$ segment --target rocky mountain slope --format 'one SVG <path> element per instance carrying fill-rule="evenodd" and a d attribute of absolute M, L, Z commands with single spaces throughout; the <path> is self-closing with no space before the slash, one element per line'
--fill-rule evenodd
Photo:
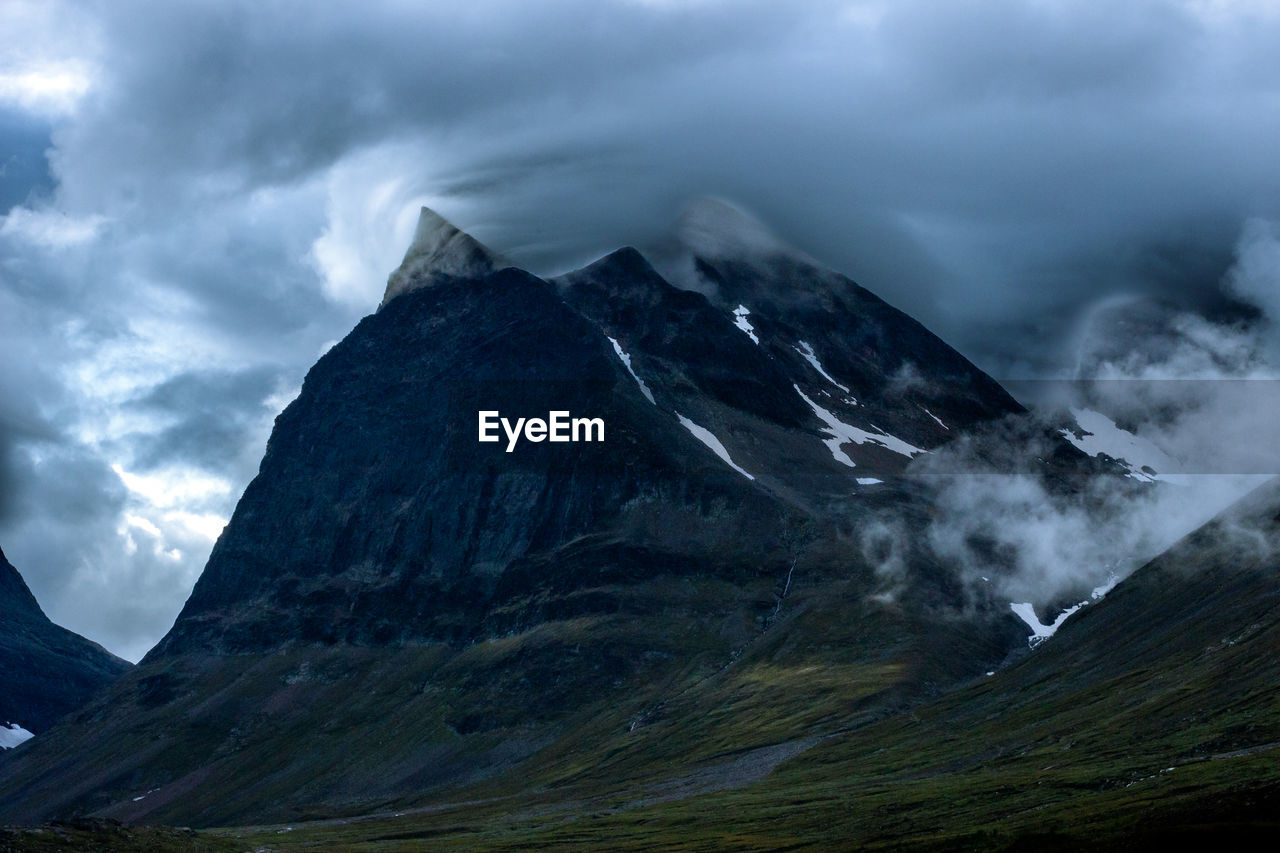
<path fill-rule="evenodd" d="M 910 461 L 974 427 L 1023 411 L 997 384 L 920 325 L 847 279 L 780 244 L 734 210 L 711 202 L 695 208 L 658 270 L 635 249 L 621 249 L 582 270 L 548 281 L 515 268 L 428 210 L 380 308 L 314 365 L 298 397 L 278 418 L 264 458 L 172 630 L 128 678 L 0 769 L 0 819 L 32 821 L 70 814 L 199 825 L 366 811 L 496 779 L 537 787 L 672 778 L 690 763 L 828 733 L 879 716 L 991 668 L 1025 644 L 1026 631 L 1004 602 L 976 601 L 922 543 L 908 537 L 888 579 L 869 532 L 888 508 L 909 525 L 928 521 L 928 492 L 901 475 Z M 552 420 L 554 411 L 602 421 L 603 440 L 554 442 L 535 432 L 480 442 L 481 413 Z M 1075 465 L 1088 459 L 1062 441 Z"/>
<path fill-rule="evenodd" d="M 0 674 L 0 744 L 9 749 L 29 735 L 43 733 L 59 718 L 82 705 L 94 694 L 132 667 L 129 663 L 112 655 L 100 646 L 51 622 L 44 614 L 19 573 L 0 550 Z"/>
<path fill-rule="evenodd" d="M 1280 481 L 1272 481 L 1137 571 L 1021 660 L 993 674 L 983 674 L 931 701 L 822 738 L 797 739 L 772 751 L 748 751 L 702 764 L 691 762 L 679 785 L 602 784 L 598 776 L 539 791 L 496 782 L 472 787 L 425 809 L 388 812 L 357 822 L 296 825 L 282 842 L 278 827 L 220 832 L 242 844 L 269 843 L 282 850 L 347 844 L 406 850 L 427 840 L 438 850 L 612 849 L 869 850 L 1160 850 L 1216 844 L 1265 847 L 1280 831 L 1280 708 L 1274 688 L 1280 669 Z"/>

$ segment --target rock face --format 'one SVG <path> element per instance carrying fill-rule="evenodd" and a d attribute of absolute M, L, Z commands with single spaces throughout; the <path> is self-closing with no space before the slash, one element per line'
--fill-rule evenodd
<path fill-rule="evenodd" d="M 892 601 L 874 595 L 882 581 L 867 554 L 863 529 L 886 506 L 923 518 L 929 507 L 899 475 L 910 461 L 972 426 L 1022 411 L 998 385 L 926 329 L 858 286 L 713 208 L 698 220 L 679 263 L 694 277 L 675 286 L 634 249 L 621 249 L 580 271 L 549 281 L 503 265 L 487 249 L 428 210 L 382 305 L 312 367 L 298 398 L 279 416 L 262 462 L 172 630 L 112 694 L 0 773 L 0 817 L 30 821 L 70 813 L 198 824 L 288 817 L 323 806 L 357 810 L 510 771 L 557 779 L 630 736 L 635 773 L 681 741 L 638 734 L 676 724 L 705 734 L 689 752 L 760 745 L 850 721 L 990 666 L 1023 639 L 1007 608 L 973 609 L 924 553 L 905 561 L 902 588 Z M 603 421 L 604 441 L 479 441 L 479 412 L 543 420 L 556 411 Z M 838 679 L 801 677 L 784 692 L 747 690 L 781 671 L 842 673 Z M 753 697 L 739 716 L 716 713 L 726 678 Z"/>
<path fill-rule="evenodd" d="M 64 715 L 84 704 L 90 697 L 131 668 L 129 663 L 112 655 L 100 646 L 53 623 L 46 617 L 20 575 L 0 550 L 0 673 L 0 724 L 16 724 L 35 735 L 43 732 Z"/>

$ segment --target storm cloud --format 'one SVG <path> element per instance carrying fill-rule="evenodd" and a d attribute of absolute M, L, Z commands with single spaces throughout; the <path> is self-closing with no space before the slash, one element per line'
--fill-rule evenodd
<path fill-rule="evenodd" d="M 1280 83 L 1280 14 L 1267 2 L 1144 0 L 1122 4 L 1063 2 L 726 2 L 695 0 L 428 3 L 43 2 L 0 0 L 0 301 L 5 369 L 0 390 L 0 539 L 52 617 L 134 658 L 166 630 L 256 464 L 273 418 L 319 353 L 374 307 L 412 232 L 418 205 L 428 204 L 518 263 L 543 273 L 561 272 L 622 244 L 657 244 L 689 195 L 718 194 L 753 211 L 786 239 L 914 315 L 999 379 L 1073 375 L 1098 307 L 1137 299 L 1220 331 L 1246 325 L 1264 366 L 1274 358 L 1259 316 L 1275 317 L 1274 296 L 1244 261 L 1253 245 L 1265 270 L 1270 223 L 1280 221 L 1280 115 L 1273 106 Z"/>

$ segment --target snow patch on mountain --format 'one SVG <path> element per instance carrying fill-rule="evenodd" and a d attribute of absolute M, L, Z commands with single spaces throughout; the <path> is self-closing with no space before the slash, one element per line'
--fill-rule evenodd
<path fill-rule="evenodd" d="M 632 367 L 630 356 L 622 348 L 618 341 L 612 337 L 608 337 L 616 353 L 628 372 L 635 380 L 638 384 L 642 392 L 649 402 L 656 405 L 654 397 L 651 391 L 646 384 L 638 375 Z"/>
<path fill-rule="evenodd" d="M 1028 602 L 1016 603 L 1010 602 L 1010 609 L 1030 627 L 1033 633 L 1029 640 L 1029 644 L 1034 647 L 1053 635 L 1068 617 L 1075 613 L 1082 605 L 1078 604 L 1068 608 L 1060 613 L 1052 623 L 1048 625 L 1041 623 L 1032 604 Z"/>
<path fill-rule="evenodd" d="M 698 425 L 677 412 L 676 415 L 680 422 L 691 434 L 708 447 L 728 465 L 750 480 L 755 480 L 754 476 L 733 462 L 723 444 L 707 429 Z"/>
<path fill-rule="evenodd" d="M 846 394 L 851 393 L 848 387 L 836 381 L 824 368 L 817 357 L 815 352 L 811 345 L 805 341 L 801 340 L 798 347 L 792 347 L 812 365 L 817 372 L 835 386 L 843 390 Z"/>
<path fill-rule="evenodd" d="M 939 418 L 926 408 L 925 407 L 921 407 L 924 412 L 931 418 L 940 426 L 944 429 L 949 431 L 949 427 Z"/>
<path fill-rule="evenodd" d="M 751 323 L 747 320 L 747 316 L 752 312 L 743 305 L 739 304 L 734 311 L 735 321 L 735 326 L 748 335 L 755 344 L 759 345 L 759 340 Z"/>
<path fill-rule="evenodd" d="M 1059 430 L 1061 435 L 1084 453 L 1096 457 L 1103 454 L 1124 462 L 1129 471 L 1128 477 L 1149 482 L 1159 479 L 1169 479 L 1168 474 L 1177 470 L 1177 463 L 1148 440 L 1121 428 L 1105 415 L 1090 409 L 1070 409 L 1083 434 L 1079 435 L 1068 429 Z"/>
<path fill-rule="evenodd" d="M 1029 602 L 1017 603 L 1010 602 L 1010 609 L 1029 626 L 1033 632 L 1027 641 L 1033 647 L 1054 635 L 1061 625 L 1071 616 L 1082 608 L 1101 599 L 1119 583 L 1119 576 L 1112 572 L 1107 581 L 1093 589 L 1089 598 L 1067 608 L 1058 614 L 1052 623 L 1046 625 L 1040 622 L 1033 605 Z"/>
<path fill-rule="evenodd" d="M 1112 573 L 1104 583 L 1094 588 L 1091 592 L 1091 600 L 1096 601 L 1101 599 L 1113 589 L 1119 583 L 1120 579 L 1119 575 Z"/>
<path fill-rule="evenodd" d="M 827 426 L 822 430 L 830 435 L 824 441 L 836 461 L 854 468 L 855 464 L 841 448 L 844 443 L 851 442 L 861 445 L 871 443 L 908 457 L 927 452 L 883 431 L 872 432 L 844 423 L 832 413 L 815 402 L 806 395 L 793 382 L 793 388 Z"/>
<path fill-rule="evenodd" d="M 18 723 L 8 723 L 4 725 L 0 725 L 0 749 L 11 749 L 34 737 L 33 733 L 23 728 Z"/>

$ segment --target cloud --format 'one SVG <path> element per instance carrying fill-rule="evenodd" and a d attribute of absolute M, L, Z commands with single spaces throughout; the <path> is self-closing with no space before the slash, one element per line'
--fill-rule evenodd
<path fill-rule="evenodd" d="M 1033 603 L 1047 623 L 1064 607 L 1089 597 L 1089 590 L 1126 575 L 1266 481 L 1280 475 L 1280 453 L 1274 445 L 1275 424 L 1280 422 L 1280 369 L 1271 357 L 1279 305 L 1271 285 L 1280 280 L 1280 257 L 1273 223 L 1253 219 L 1244 225 L 1232 264 L 1219 283 L 1227 296 L 1249 301 L 1253 310 L 1238 310 L 1216 320 L 1149 298 L 1122 295 L 1105 299 L 1092 309 L 1077 342 L 1074 380 L 1021 384 L 1025 398 L 1036 400 L 1039 414 L 1031 419 L 1008 419 L 913 462 L 910 471 L 933 487 L 939 509 L 925 530 L 932 553 L 957 570 L 973 599 Z M 1135 476 L 1103 466 L 1091 476 L 1068 476 L 1052 462 L 1064 449 L 1057 435 L 1064 429 L 1093 431 L 1090 441 L 1072 441 L 1092 455 L 1101 450 L 1128 463 Z M 1246 545 L 1265 541 L 1259 532 L 1227 524 L 1219 533 Z M 1156 482 L 1137 470 L 1150 458 Z"/>
<path fill-rule="evenodd" d="M 396 158 L 353 209 L 373 210 L 387 180 L 412 184 L 405 196 L 449 196 L 464 225 L 491 225 L 490 241 L 525 263 L 554 268 L 655 232 L 691 191 L 728 194 L 783 226 L 788 236 L 939 325 L 979 342 L 964 326 L 974 319 L 1010 323 L 1009 310 L 1077 303 L 1136 274 L 1124 260 L 1178 227 L 1210 245 L 1223 238 L 1217 223 L 1275 192 L 1263 163 L 1278 126 L 1264 102 L 1277 73 L 1261 35 L 1277 30 L 1272 16 L 1242 27 L 1242 18 L 1174 2 L 1144 2 L 1117 7 L 991 2 L 944 8 L 907 1 L 851 16 L 846 4 L 640 4 L 562 3 L 531 8 L 489 2 L 462 12 L 441 5 L 411 16 L 394 4 L 326 8 L 286 25 L 280 6 L 191 4 L 148 15 L 145 27 L 126 11 L 105 21 L 105 39 L 129 60 L 106 64 L 100 93 L 79 123 L 62 131 L 55 160 L 66 184 L 99 201 L 125 191 L 164 197 L 201 184 L 233 193 L 322 174 L 391 141 L 418 151 L 416 165 Z M 1096 269 L 1078 276 L 1084 255 Z"/>
<path fill-rule="evenodd" d="M 938 508 L 924 529 L 929 550 L 942 565 L 948 566 L 969 591 L 969 601 L 1031 602 L 1049 623 L 1060 609 L 1088 597 L 1091 590 L 1126 576 L 1266 480 L 1267 474 L 1203 474 L 1182 476 L 1148 485 L 1103 468 L 1082 477 L 1077 462 L 1072 475 L 1041 462 L 1061 453 L 1061 444 L 1052 438 L 1055 422 L 1043 420 L 1031 424 L 1008 421 L 976 435 L 966 436 L 939 451 L 914 462 L 908 473 L 931 486 Z"/>
<path fill-rule="evenodd" d="M 50 192 L 54 186 L 43 153 L 50 145 L 50 127 L 44 119 L 6 109 L 0 107 L 0 140 L 3 144 L 3 152 L 0 156 L 0 214 L 6 213 L 13 207 Z"/>
<path fill-rule="evenodd" d="M 240 459 L 240 480 L 257 469 L 264 416 L 284 382 L 283 377 L 270 367 L 262 366 L 238 371 L 218 371 L 198 370 L 177 375 L 155 386 L 128 406 L 143 413 L 157 416 L 164 424 L 150 423 L 148 429 L 124 435 L 120 441 L 131 449 L 134 467 L 142 471 L 150 471 L 176 460 L 184 460 L 199 469 L 215 471 L 225 468 L 229 460 Z"/>
<path fill-rule="evenodd" d="M 14 207 L 4 218 L 0 226 L 0 236 L 9 237 L 47 249 L 60 249 L 91 241 L 98 233 L 104 222 L 104 216 L 91 216 L 75 219 L 56 211 L 31 209 L 26 207 Z"/>
<path fill-rule="evenodd" d="M 64 65 L 29 68 L 20 71 L 0 72 L 0 103 L 10 102 L 23 109 L 35 112 L 71 113 L 89 89 L 90 80 L 86 72 L 78 65 Z"/>
<path fill-rule="evenodd" d="M 1236 248 L 1236 262 L 1226 276 L 1226 286 L 1231 293 L 1257 307 L 1268 322 L 1272 331 L 1280 324 L 1280 227 L 1274 222 L 1251 217 L 1246 223 Z M 1270 355 L 1276 355 L 1274 336 L 1271 336 Z"/>
<path fill-rule="evenodd" d="M 1076 380 L 1068 386 L 1076 404 L 1098 408 L 1155 444 L 1190 474 L 1279 474 L 1280 456 L 1269 437 L 1280 418 L 1280 369 L 1275 342 L 1280 306 L 1272 286 L 1280 282 L 1280 256 L 1274 223 L 1255 219 L 1245 222 L 1237 242 L 1234 260 L 1219 282 L 1224 297 L 1243 301 L 1237 310 L 1213 318 L 1146 298 L 1114 298 L 1103 302 L 1089 314 L 1089 322 L 1077 343 Z"/>

